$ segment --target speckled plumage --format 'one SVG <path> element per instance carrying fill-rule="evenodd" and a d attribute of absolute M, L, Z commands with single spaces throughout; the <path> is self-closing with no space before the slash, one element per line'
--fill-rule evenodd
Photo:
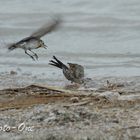
<path fill-rule="evenodd" d="M 72 82 L 78 83 L 81 84 L 85 81 L 83 81 L 84 75 L 84 70 L 83 66 L 82 66 L 78 64 L 68 63 L 69 67 L 64 64 L 54 56 L 53 55 L 54 60 L 50 60 L 50 63 L 49 64 L 57 67 L 63 70 L 63 73 L 66 78 L 67 79 L 71 81 Z"/>

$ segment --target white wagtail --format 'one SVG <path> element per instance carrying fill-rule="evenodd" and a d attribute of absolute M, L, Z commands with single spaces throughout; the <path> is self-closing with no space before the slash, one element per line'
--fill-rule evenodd
<path fill-rule="evenodd" d="M 55 30 L 58 26 L 59 25 L 61 20 L 59 19 L 61 18 L 59 18 L 52 20 L 52 21 L 41 28 L 39 29 L 28 37 L 25 38 L 15 43 L 8 45 L 8 49 L 11 50 L 18 49 L 16 48 L 21 48 L 26 52 L 24 53 L 28 55 L 34 60 L 36 59 L 34 58 L 38 59 L 38 55 L 31 50 L 34 49 L 43 48 L 47 48 L 48 47 L 44 44 L 43 40 L 39 39 L 48 33 Z M 30 51 L 30 52 L 34 54 L 32 55 L 31 55 L 26 51 Z M 34 57 L 35 55 L 35 58 Z"/>

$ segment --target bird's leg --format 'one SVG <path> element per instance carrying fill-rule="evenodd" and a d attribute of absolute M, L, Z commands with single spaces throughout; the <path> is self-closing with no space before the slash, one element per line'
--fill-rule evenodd
<path fill-rule="evenodd" d="M 28 53 L 27 52 L 27 50 L 25 50 L 25 54 L 26 54 L 29 56 L 35 61 L 34 57 L 32 56 Z"/>
<path fill-rule="evenodd" d="M 44 45 L 44 48 L 47 49 L 49 47 L 46 45 Z"/>
<path fill-rule="evenodd" d="M 30 48 L 29 51 L 33 53 L 37 60 L 38 60 L 38 55 L 32 51 L 31 50 Z"/>

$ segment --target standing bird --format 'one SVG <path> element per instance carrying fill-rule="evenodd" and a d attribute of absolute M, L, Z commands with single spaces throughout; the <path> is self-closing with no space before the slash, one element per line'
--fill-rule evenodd
<path fill-rule="evenodd" d="M 71 81 L 72 82 L 79 83 L 77 84 L 82 84 L 84 81 L 83 77 L 84 79 L 84 70 L 83 66 L 77 64 L 69 63 L 68 62 L 69 67 L 68 67 L 59 60 L 54 56 L 53 57 L 54 60 L 50 60 L 50 63 L 49 64 L 57 67 L 63 70 L 63 73 L 66 78 L 67 79 Z"/>
<path fill-rule="evenodd" d="M 11 50 L 18 49 L 16 48 L 21 48 L 25 51 L 25 55 L 26 54 L 32 58 L 34 60 L 35 60 L 36 57 L 36 61 L 38 59 L 38 55 L 32 51 L 32 49 L 45 48 L 46 50 L 47 46 L 44 44 L 43 40 L 39 39 L 48 33 L 50 33 L 50 32 L 55 30 L 58 26 L 59 25 L 61 20 L 58 18 L 59 19 L 52 20 L 52 21 L 41 28 L 39 29 L 28 37 L 25 38 L 15 43 L 8 45 L 8 49 Z M 30 52 L 34 54 L 32 55 L 31 55 L 26 51 L 30 51 Z M 35 58 L 34 57 L 35 55 Z"/>

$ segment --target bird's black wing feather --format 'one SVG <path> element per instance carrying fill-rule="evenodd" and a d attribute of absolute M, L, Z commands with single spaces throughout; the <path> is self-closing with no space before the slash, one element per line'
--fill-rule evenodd
<path fill-rule="evenodd" d="M 68 69 L 68 67 L 59 60 L 54 55 L 53 58 L 54 60 L 50 60 L 51 63 L 48 64 L 58 67 L 62 69 L 62 68 Z M 55 60 L 55 61 L 54 61 Z"/>

